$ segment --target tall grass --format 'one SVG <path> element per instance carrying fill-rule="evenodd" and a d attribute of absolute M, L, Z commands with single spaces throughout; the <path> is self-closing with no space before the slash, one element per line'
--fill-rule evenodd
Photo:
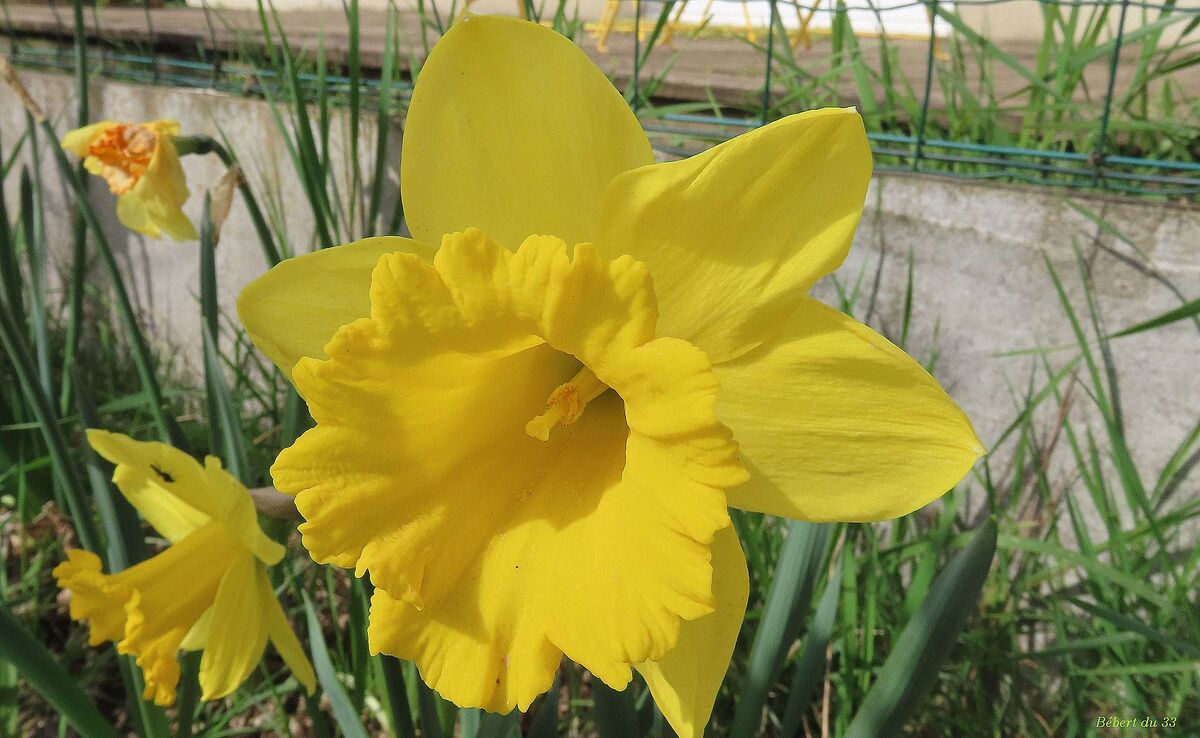
<path fill-rule="evenodd" d="M 715 736 L 1031 736 L 1098 735 L 1097 715 L 1174 716 L 1181 736 L 1200 731 L 1200 623 L 1195 598 L 1200 586 L 1200 556 L 1192 544 L 1200 500 L 1187 493 L 1189 476 L 1200 459 L 1200 420 L 1160 469 L 1139 468 L 1131 454 L 1116 360 L 1121 340 L 1104 327 L 1085 262 L 1069 275 L 1046 270 L 1061 299 L 1061 318 L 1076 338 L 1069 351 L 1039 353 L 1040 369 L 1016 397 L 1012 421 L 998 438 L 983 439 L 994 452 L 941 503 L 885 526 L 792 523 L 749 513 L 734 514 L 752 577 L 748 615 L 709 728 Z M 107 480 L 108 473 L 82 443 L 82 428 L 99 426 L 173 440 L 194 453 L 216 453 L 249 487 L 269 484 L 268 465 L 310 422 L 297 396 L 251 347 L 233 317 L 219 313 L 214 258 L 220 227 L 210 217 L 214 195 L 206 195 L 199 249 L 202 279 L 197 310 L 204 338 L 203 378 L 172 377 L 145 343 L 139 318 L 121 294 L 121 272 L 106 267 L 103 289 L 70 294 L 64 305 L 38 303 L 45 256 L 37 235 L 35 193 L 47 185 L 30 174 L 14 212 L 0 206 L 0 332 L 7 360 L 0 365 L 0 518 L 5 576 L 0 578 L 0 726 L 12 733 L 68 724 L 84 736 L 236 735 L 469 737 L 584 735 L 617 738 L 670 736 L 641 681 L 617 694 L 565 661 L 554 689 L 523 715 L 498 716 L 455 708 L 423 685 L 411 663 L 369 653 L 364 638 L 371 585 L 335 568 L 316 566 L 294 542 L 275 582 L 312 653 L 322 693 L 309 699 L 272 654 L 233 697 L 206 704 L 195 700 L 195 662 L 187 663 L 178 705 L 168 712 L 140 700 L 140 673 L 127 657 L 86 647 L 83 629 L 69 621 L 48 573 L 70 544 L 100 552 L 111 571 L 137 563 L 155 543 Z M 285 256 L 403 227 L 403 204 L 385 174 L 395 136 L 388 122 L 400 112 L 398 13 L 390 14 L 383 73 L 373 102 L 355 91 L 309 90 L 301 73 L 322 66 L 289 46 L 270 7 L 259 16 L 280 84 L 267 95 L 314 226 L 308 234 L 286 227 L 285 206 L 267 181 L 251 181 L 241 195 L 263 204 L 260 236 Z M 30 155 L 57 156 L 53 129 L 33 123 L 18 135 L 3 131 L 6 192 Z M 107 242 L 85 197 L 76 197 L 87 253 L 104 257 Z M 904 346 L 913 321 L 926 320 L 910 272 L 905 306 L 892 339 Z M 118 324 L 81 325 L 75 299 L 108 300 Z M 842 310 L 862 314 L 871 283 L 839 281 Z M 1198 314 L 1196 301 L 1182 307 L 1125 330 L 1143 334 Z M 286 540 L 295 522 L 263 520 L 273 535 Z M 1065 279 L 1082 280 L 1084 303 L 1070 301 Z M 374 141 L 356 138 L 368 117 L 376 120 Z M 75 167 L 66 164 L 60 173 L 79 196 Z M 338 161 L 348 131 L 354 154 Z M 345 10 L 355 27 L 359 5 L 351 0 Z M 225 141 L 227 164 L 241 158 Z M 877 117 L 905 106 L 878 105 Z M 840 48 L 854 58 L 852 36 Z M 132 369 L 124 358 L 145 351 Z"/>
<path fill-rule="evenodd" d="M 872 8 L 884 29 L 891 12 L 871 2 L 834 2 L 829 37 L 810 50 L 790 50 L 785 42 L 769 48 L 782 90 L 767 102 L 767 118 L 821 105 L 856 103 L 870 131 L 1040 151 L 1145 157 L 1167 161 L 1200 161 L 1200 96 L 1185 81 L 1197 75 L 1200 59 L 1200 17 L 1193 8 L 1168 3 L 1130 9 L 1126 20 L 1117 3 L 1041 3 L 1041 38 L 1036 44 L 994 41 L 981 29 L 972 27 L 953 4 L 932 4 L 932 12 L 952 30 L 947 36 L 920 42 L 858 31 L 849 22 L 848 8 Z M 930 152 L 929 167 L 964 171 L 986 167 L 987 162 L 944 159 L 955 152 Z M 1110 87 L 1113 64 L 1120 60 L 1120 83 Z M 996 82 L 1002 77 L 1020 81 L 1016 87 Z M 990 6 L 996 12 L 1006 12 L 1003 4 Z M 928 106 L 931 91 L 938 99 Z M 766 54 L 766 43 L 755 44 Z"/>

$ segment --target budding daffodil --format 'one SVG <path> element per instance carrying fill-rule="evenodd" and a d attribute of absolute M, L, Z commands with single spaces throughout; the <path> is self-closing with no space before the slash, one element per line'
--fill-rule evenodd
<path fill-rule="evenodd" d="M 284 548 L 261 532 L 249 492 L 211 456 L 203 466 L 183 452 L 161 443 L 137 441 L 119 434 L 90 429 L 87 440 L 98 453 L 116 465 L 113 481 L 129 501 L 171 545 L 161 553 L 120 573 L 105 575 L 97 555 L 81 550 L 68 550 L 68 560 L 53 570 L 60 587 L 71 591 L 70 612 L 72 618 L 90 623 L 90 645 L 116 640 L 119 653 L 134 655 L 145 676 L 145 698 L 164 706 L 173 703 L 180 674 L 178 650 L 203 650 L 199 675 L 203 700 L 217 699 L 233 692 L 259 663 L 269 638 L 301 684 L 311 693 L 316 684 L 312 667 L 276 598 L 265 568 L 282 560 Z"/>
<path fill-rule="evenodd" d="M 198 236 L 194 226 L 180 208 L 189 196 L 185 178 L 173 140 L 180 132 L 179 123 L 173 120 L 160 120 L 142 123 L 100 122 L 67 132 L 61 143 L 63 148 L 82 158 L 87 171 L 103 178 L 117 199 L 117 216 L 128 229 L 159 239 L 164 232 L 174 240 L 196 240 Z"/>
<path fill-rule="evenodd" d="M 524 707 L 550 687 L 563 653 L 618 690 L 639 670 L 669 723 L 684 738 L 701 735 L 732 652 L 747 603 L 748 573 L 726 506 L 815 521 L 872 521 L 903 515 L 938 497 L 962 478 L 982 450 L 966 417 L 922 367 L 872 330 L 804 294 L 844 259 L 862 209 L 872 161 L 860 117 L 851 110 L 831 109 L 791 116 L 682 161 L 655 165 L 646 136 L 618 92 L 574 44 L 544 27 L 513 19 L 467 16 L 439 42 L 423 67 L 410 104 L 402 155 L 403 199 L 413 238 L 372 238 L 286 261 L 250 285 L 240 297 L 239 311 L 253 341 L 293 379 L 317 424 L 280 455 L 271 471 L 278 489 L 296 496 L 305 544 L 315 560 L 353 568 L 376 584 L 369 626 L 370 649 L 414 660 L 426 681 L 454 703 L 501 712 Z"/>

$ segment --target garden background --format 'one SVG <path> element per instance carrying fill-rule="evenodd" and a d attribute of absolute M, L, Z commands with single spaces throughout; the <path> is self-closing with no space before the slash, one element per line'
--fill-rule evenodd
<path fill-rule="evenodd" d="M 991 33 L 983 11 L 1000 16 L 1009 2 L 925 3 L 928 35 L 889 34 L 885 16 L 906 9 L 837 2 L 803 35 L 791 21 L 810 6 L 767 2 L 767 27 L 675 23 L 676 4 L 621 5 L 609 37 L 587 6 L 480 1 L 474 9 L 535 16 L 580 42 L 626 95 L 664 159 L 683 156 L 790 112 L 826 105 L 858 105 L 875 149 L 877 170 L 851 258 L 817 296 L 870 324 L 922 361 L 967 411 L 990 453 L 944 501 L 888 525 L 814 525 L 741 514 L 736 519 L 751 567 L 749 614 L 711 724 L 714 735 L 1113 735 L 1096 718 L 1176 718 L 1177 728 L 1122 729 L 1122 735 L 1200 734 L 1196 464 L 1200 461 L 1200 306 L 1200 5 L 1169 2 L 1039 2 L 1037 32 L 1018 39 Z M 444 4 L 232 9 L 4 3 L 2 49 L 48 118 L 49 131 L 5 87 L 0 108 L 0 267 L 5 297 L 0 396 L 0 549 L 4 558 L 0 733 L 54 736 L 74 717 L 145 735 L 551 735 L 669 735 L 642 686 L 615 694 L 569 663 L 560 671 L 560 686 L 523 718 L 458 710 L 422 685 L 411 664 L 366 653 L 364 584 L 292 547 L 281 589 L 317 667 L 323 692 L 311 699 L 271 660 L 231 699 L 163 711 L 138 699 L 136 668 L 113 651 L 88 648 L 49 575 L 67 545 L 96 545 L 131 563 L 146 552 L 143 532 L 106 482 L 108 471 L 82 448 L 82 427 L 109 427 L 144 438 L 176 435 L 194 452 L 215 452 L 251 487 L 269 484 L 269 462 L 310 422 L 296 395 L 247 340 L 231 308 L 239 289 L 279 258 L 369 235 L 403 232 L 397 165 L 406 99 L 428 48 L 462 8 Z M 183 159 L 193 194 L 185 209 L 196 223 L 213 221 L 204 191 L 236 160 L 246 182 L 223 223 L 205 230 L 200 245 L 145 240 L 116 223 L 108 191 L 58 159 L 57 137 L 79 123 L 178 117 L 186 133 L 211 136 L 213 153 Z M 990 519 L 996 524 L 995 559 L 982 554 Z M 883 31 L 852 22 L 865 11 Z"/>

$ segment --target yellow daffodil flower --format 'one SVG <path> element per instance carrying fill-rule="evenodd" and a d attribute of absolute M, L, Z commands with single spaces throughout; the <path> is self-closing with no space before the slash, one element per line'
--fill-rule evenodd
<path fill-rule="evenodd" d="M 194 226 L 181 209 L 189 194 L 177 151 L 172 139 L 180 133 L 180 126 L 175 120 L 159 120 L 139 124 L 103 121 L 70 131 L 61 139 L 63 148 L 82 158 L 87 171 L 103 178 L 113 194 L 118 196 L 117 213 L 120 222 L 129 229 L 159 239 L 164 232 L 174 240 L 196 240 L 198 236 Z"/>
<path fill-rule="evenodd" d="M 305 545 L 315 560 L 353 568 L 376 584 L 369 625 L 370 648 L 416 661 L 425 680 L 453 703 L 500 712 L 526 707 L 550 686 L 563 654 L 618 690 L 639 670 L 669 723 L 684 738 L 701 735 L 733 650 L 748 598 L 747 569 L 726 506 L 813 521 L 874 521 L 904 515 L 939 497 L 963 477 L 982 450 L 967 418 L 923 367 L 872 330 L 804 294 L 846 257 L 864 202 L 872 160 L 860 117 L 853 110 L 829 109 L 791 116 L 684 160 L 655 165 L 648 140 L 621 95 L 573 43 L 544 27 L 513 19 L 467 16 L 431 52 L 412 96 L 402 154 L 403 199 L 413 238 L 373 238 L 284 261 L 241 294 L 239 312 L 253 341 L 293 380 L 317 424 L 281 454 L 271 470 L 278 489 L 296 495 Z"/>
<path fill-rule="evenodd" d="M 315 686 L 314 671 L 274 594 L 265 568 L 282 560 L 284 548 L 261 532 L 249 492 L 211 456 L 202 465 L 186 454 L 162 443 L 140 442 L 119 434 L 89 429 L 88 441 L 101 456 L 116 464 L 113 481 L 144 518 L 172 544 L 160 554 L 113 575 L 102 574 L 100 560 L 93 552 L 68 550 L 68 560 L 53 570 L 60 587 L 71 592 L 70 617 L 90 623 L 90 645 L 116 640 L 119 653 L 134 655 L 145 676 L 145 697 L 161 705 L 173 704 L 180 673 L 178 650 L 203 650 L 199 675 L 203 700 L 217 699 L 233 692 L 247 677 L 261 659 L 268 637 L 298 680 L 311 693 Z"/>

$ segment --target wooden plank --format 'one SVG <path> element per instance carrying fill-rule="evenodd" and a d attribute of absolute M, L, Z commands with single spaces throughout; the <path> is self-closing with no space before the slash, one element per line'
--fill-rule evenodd
<path fill-rule="evenodd" d="M 642 70 L 643 85 L 656 81 L 655 96 L 666 101 L 715 101 L 752 112 L 761 104 L 765 54 L 741 38 L 677 34 L 673 48 L 657 47 Z M 241 10 L 208 11 L 198 8 L 177 7 L 150 10 L 150 25 L 142 8 L 88 8 L 84 17 L 90 40 L 115 45 L 153 43 L 160 51 L 192 56 L 198 48 L 232 54 L 265 46 L 257 12 Z M 781 44 L 794 63 L 774 65 L 773 100 L 808 86 L 811 92 L 792 101 L 794 109 L 834 104 L 851 105 L 859 103 L 859 92 L 848 69 L 833 75 L 834 61 L 829 39 L 817 36 L 811 49 L 791 51 Z M 313 56 L 323 47 L 329 63 L 342 64 L 349 48 L 345 15 L 340 11 L 293 10 L 279 13 L 279 22 L 292 49 Z M 7 34 L 67 39 L 73 35 L 69 5 L 54 4 L 37 6 L 7 4 L 2 16 Z M 591 34 L 583 32 L 579 45 L 624 90 L 633 74 L 633 34 L 613 33 L 607 53 L 599 51 Z M 891 40 L 893 86 L 908 85 L 918 98 L 923 90 L 927 55 L 926 42 L 912 39 Z M 1005 65 L 990 64 L 986 76 L 992 95 L 1012 118 L 1021 116 L 1020 104 L 1030 82 Z M 1099 59 L 1084 71 L 1085 84 L 1077 86 L 1074 101 L 1087 107 L 1075 115 L 1081 130 L 1099 116 L 1100 99 L 1107 84 L 1107 59 Z M 382 61 L 386 15 L 379 11 L 361 11 L 360 56 L 365 70 L 378 69 Z M 405 66 L 410 53 L 421 59 L 425 54 L 418 15 L 403 10 L 400 20 L 400 36 Z M 883 53 L 879 40 L 866 37 L 859 40 L 863 58 L 877 75 Z M 973 94 L 978 94 L 980 71 L 972 60 L 954 74 Z M 1036 45 L 1010 43 L 1005 49 L 1028 67 L 1033 68 Z M 943 109 L 950 86 L 936 76 L 930 95 L 931 110 Z M 1200 74 L 1176 80 L 1186 94 L 1200 95 Z M 1132 65 L 1122 64 L 1118 79 L 1117 92 L 1124 90 L 1132 74 Z M 877 105 L 886 105 L 878 82 L 874 85 Z M 785 85 L 788 75 L 808 83 Z M 427 42 L 432 45 L 437 32 L 427 31 Z M 941 61 L 938 69 L 948 69 L 948 62 Z M 1130 49 L 1130 62 L 1139 49 Z"/>

